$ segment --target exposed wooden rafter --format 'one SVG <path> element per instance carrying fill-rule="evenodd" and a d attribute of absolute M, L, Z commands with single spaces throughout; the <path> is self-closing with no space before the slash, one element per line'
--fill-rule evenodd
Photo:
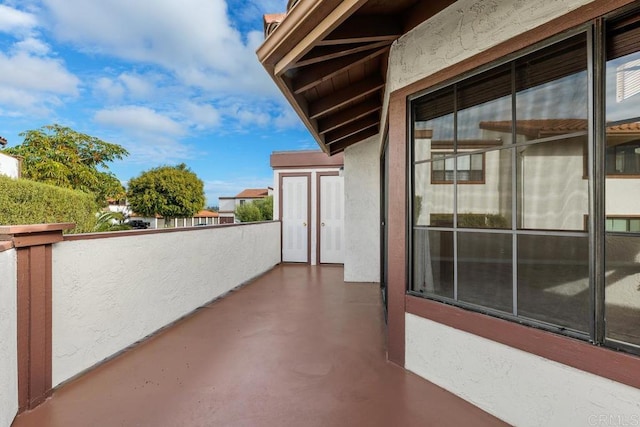
<path fill-rule="evenodd" d="M 386 48 L 362 52 L 327 61 L 306 67 L 302 70 L 296 69 L 297 73 L 293 74 L 297 76 L 292 79 L 292 86 L 295 93 L 299 94 L 310 89 L 323 82 L 358 65 L 362 64 L 386 52 Z"/>
<path fill-rule="evenodd" d="M 336 129 L 349 123 L 366 116 L 373 112 L 381 110 L 382 104 L 380 99 L 368 99 L 349 108 L 337 112 L 324 118 L 318 120 L 317 124 L 319 135 Z"/>
<path fill-rule="evenodd" d="M 329 113 L 341 107 L 350 102 L 361 98 L 367 95 L 377 91 L 384 86 L 385 82 L 379 75 L 374 75 L 337 91 L 330 95 L 310 103 L 308 111 L 310 119 L 316 119 Z"/>
<path fill-rule="evenodd" d="M 325 134 L 325 144 L 333 144 L 340 140 L 347 138 L 361 131 L 379 125 L 379 116 L 376 112 L 365 117 L 332 131 Z"/>
<path fill-rule="evenodd" d="M 381 42 L 369 43 L 358 43 L 342 45 L 326 46 L 319 46 L 312 49 L 311 51 L 296 62 L 296 66 L 300 67 L 351 55 L 361 52 L 376 49 L 390 45 L 391 41 L 386 40 Z"/>
<path fill-rule="evenodd" d="M 379 131 L 378 126 L 365 129 L 349 137 L 336 142 L 333 144 L 328 145 L 329 154 L 332 155 L 344 151 L 344 149 L 354 144 L 372 136 L 376 135 Z"/>
<path fill-rule="evenodd" d="M 380 132 L 381 111 L 388 63 L 388 57 L 392 43 L 409 30 L 455 2 L 454 0 L 304 0 L 289 11 L 280 24 L 272 31 L 258 51 L 258 57 L 323 150 L 331 154 L 341 152 L 347 147 Z"/>
<path fill-rule="evenodd" d="M 369 42 L 392 41 L 396 39 L 401 35 L 403 30 L 400 18 L 394 16 L 384 15 L 357 15 L 349 18 L 340 26 L 334 30 L 322 40 L 317 42 L 316 46 Z"/>

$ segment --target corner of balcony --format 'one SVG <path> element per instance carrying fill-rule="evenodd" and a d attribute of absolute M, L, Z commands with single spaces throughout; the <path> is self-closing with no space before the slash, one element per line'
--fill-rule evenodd
<path fill-rule="evenodd" d="M 452 394 L 386 361 L 385 326 L 379 288 L 369 283 L 345 283 L 342 266 L 311 266 L 304 264 L 281 264 L 281 227 L 279 222 L 173 230 L 61 236 L 65 225 L 37 231 L 48 234 L 49 240 L 29 239 L 29 230 L 0 228 L 0 313 L 8 313 L 0 324 L 0 426 L 139 425 L 423 425 L 442 421 L 445 407 L 447 424 L 497 425 L 501 422 Z"/>

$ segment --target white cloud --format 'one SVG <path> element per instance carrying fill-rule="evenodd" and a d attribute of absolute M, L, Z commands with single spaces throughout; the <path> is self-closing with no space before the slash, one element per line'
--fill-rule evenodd
<path fill-rule="evenodd" d="M 104 0 L 99 2 L 82 0 L 43 0 L 54 18 L 54 30 L 59 38 L 73 43 L 83 50 L 103 53 L 125 59 L 155 64 L 170 70 L 185 84 L 216 92 L 251 95 L 272 95 L 276 93 L 275 87 L 257 61 L 254 51 L 262 36 L 257 32 L 248 34 L 246 43 L 240 32 L 232 26 L 227 15 L 227 8 L 224 0 L 185 0 L 178 2 L 171 0 L 141 1 L 119 0 Z"/>
<path fill-rule="evenodd" d="M 184 134 L 184 129 L 180 124 L 169 117 L 159 113 L 147 107 L 135 106 L 122 106 L 114 108 L 100 110 L 95 114 L 94 119 L 99 124 L 118 129 L 124 130 L 131 133 L 140 135 L 141 134 L 165 135 L 178 136 Z"/>
<path fill-rule="evenodd" d="M 221 122 L 221 115 L 211 104 L 200 104 L 192 102 L 188 102 L 182 107 L 182 111 L 185 115 L 184 120 L 197 130 L 202 130 L 216 127 Z"/>
<path fill-rule="evenodd" d="M 3 32 L 11 34 L 13 33 L 33 29 L 37 24 L 37 18 L 32 14 L 18 10 L 2 4 L 0 4 L 0 32 Z"/>
<path fill-rule="evenodd" d="M 3 71 L 0 74 L 0 86 L 5 86 L 20 89 L 46 92 L 69 95 L 76 95 L 79 79 L 68 71 L 65 68 L 61 61 L 50 58 L 35 57 L 23 52 L 10 56 L 6 56 L 0 52 L 0 69 Z"/>
<path fill-rule="evenodd" d="M 100 77 L 96 82 L 94 88 L 94 92 L 96 92 L 96 95 L 100 97 L 106 97 L 109 101 L 114 102 L 121 100 L 125 94 L 125 89 L 121 82 L 112 79 L 107 77 Z"/>
<path fill-rule="evenodd" d="M 40 40 L 34 37 L 28 37 L 18 42 L 14 46 L 15 50 L 19 52 L 29 53 L 35 55 L 44 56 L 50 53 L 50 48 L 47 44 Z"/>
<path fill-rule="evenodd" d="M 134 98 L 147 99 L 153 95 L 156 90 L 156 86 L 154 83 L 155 78 L 149 78 L 149 76 L 141 76 L 136 74 L 124 73 L 119 76 L 119 79 L 126 88 L 130 95 L 130 96 Z"/>

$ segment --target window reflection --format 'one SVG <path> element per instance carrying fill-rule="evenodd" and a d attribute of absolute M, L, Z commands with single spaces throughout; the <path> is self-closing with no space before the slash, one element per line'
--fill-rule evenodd
<path fill-rule="evenodd" d="M 584 230 L 584 216 L 588 214 L 588 180 L 584 179 L 584 146 L 586 137 L 576 137 L 526 146 L 517 148 L 518 224 L 519 229 L 574 230 Z"/>
<path fill-rule="evenodd" d="M 518 235 L 518 263 L 517 267 L 518 293 L 518 315 L 580 331 L 589 331 L 589 274 L 588 237 L 576 237 L 529 235 Z"/>
<path fill-rule="evenodd" d="M 457 235 L 458 241 L 458 296 L 459 300 L 507 312 L 512 312 L 513 303 L 512 256 L 512 234 L 461 233 Z"/>
<path fill-rule="evenodd" d="M 457 192 L 458 220 L 458 227 L 465 228 L 511 228 L 512 218 L 512 149 L 506 150 L 494 150 L 481 154 L 485 172 L 482 178 L 482 185 L 460 185 Z"/>
<path fill-rule="evenodd" d="M 607 119 L 606 136 L 606 211 L 605 228 L 607 232 L 605 251 L 606 255 L 605 272 L 605 313 L 607 338 L 634 344 L 640 345 L 640 196 L 640 113 L 640 54 L 636 43 L 608 53 L 608 60 L 606 66 L 606 115 Z"/>
<path fill-rule="evenodd" d="M 606 289 L 605 293 L 606 303 L 606 323 L 607 337 L 640 345 L 640 237 L 632 236 L 617 236 L 608 236 L 606 240 Z"/>
<path fill-rule="evenodd" d="M 415 229 L 413 237 L 414 244 L 413 263 L 414 271 L 412 283 L 412 290 L 416 292 L 428 293 L 449 298 L 454 298 L 454 281 L 453 232 L 445 232 L 422 229 Z"/>

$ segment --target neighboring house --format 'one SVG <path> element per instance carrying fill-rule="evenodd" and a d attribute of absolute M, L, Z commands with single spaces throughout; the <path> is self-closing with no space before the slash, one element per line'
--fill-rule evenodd
<path fill-rule="evenodd" d="M 207 210 L 201 210 L 192 217 L 186 218 L 173 218 L 167 219 L 159 215 L 155 215 L 155 217 L 148 217 L 140 216 L 134 213 L 130 214 L 130 220 L 135 221 L 141 221 L 148 224 L 148 228 L 155 229 L 181 227 L 188 227 L 210 225 L 215 225 L 219 224 L 219 213 Z"/>
<path fill-rule="evenodd" d="M 273 195 L 273 188 L 269 187 L 264 189 L 246 189 L 233 197 L 219 197 L 219 216 L 220 224 L 236 223 L 235 215 L 235 211 L 238 206 Z"/>
<path fill-rule="evenodd" d="M 20 160 L 17 158 L 6 154 L 0 153 L 0 174 L 14 178 L 19 178 L 21 174 L 20 170 L 21 164 Z M 4 147 L 7 143 L 6 139 L 0 136 L 0 147 Z"/>
<path fill-rule="evenodd" d="M 344 198 L 343 157 L 341 153 L 332 157 L 321 151 L 290 151 L 272 153 L 270 163 L 274 171 L 274 220 L 282 220 L 282 262 L 301 262 L 313 265 L 324 263 L 343 263 L 345 246 L 344 235 Z"/>
<path fill-rule="evenodd" d="M 110 212 L 117 212 L 122 213 L 125 218 L 127 218 L 132 215 L 132 212 L 126 200 L 127 199 L 122 199 L 118 200 L 114 199 L 108 199 L 107 202 L 108 203 L 107 208 Z"/>
<path fill-rule="evenodd" d="M 628 0 L 436 1 L 370 1 L 308 0 L 291 7 L 286 16 L 265 16 L 266 39 L 257 52 L 259 59 L 325 153 L 344 153 L 344 280 L 380 282 L 387 310 L 389 360 L 468 400 L 513 425 L 573 425 L 637 422 L 640 387 L 640 124 L 640 4 Z"/>

